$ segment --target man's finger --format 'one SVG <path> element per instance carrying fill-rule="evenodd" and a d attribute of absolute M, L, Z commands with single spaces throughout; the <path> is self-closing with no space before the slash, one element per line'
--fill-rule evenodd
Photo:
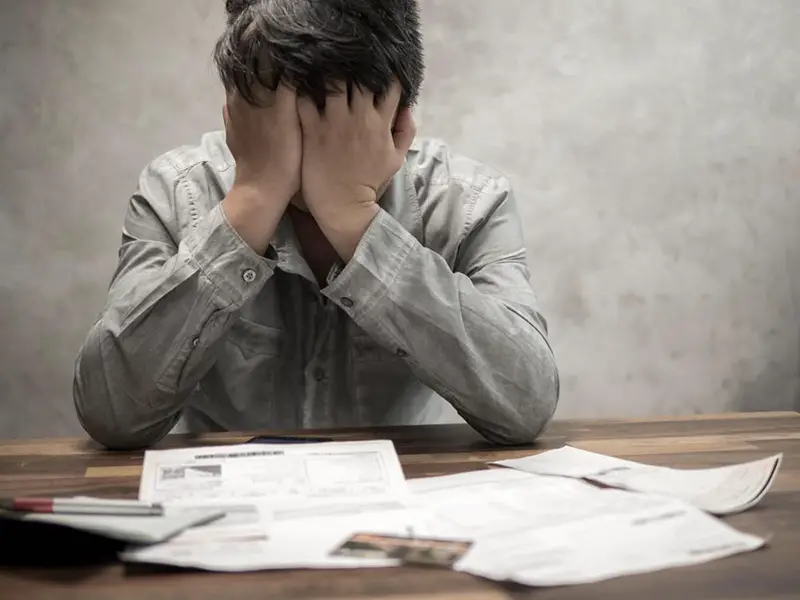
<path fill-rule="evenodd" d="M 344 118 L 349 114 L 348 97 L 347 90 L 343 89 L 333 94 L 327 95 L 325 99 L 325 105 L 324 114 L 327 119 L 334 120 L 340 120 Z"/>
<path fill-rule="evenodd" d="M 358 115 L 362 115 L 367 114 L 367 111 L 375 110 L 374 101 L 375 103 L 374 96 L 369 90 L 358 85 L 354 85 L 352 90 L 351 99 L 352 113 Z"/>
<path fill-rule="evenodd" d="M 307 96 L 303 97 L 297 97 L 295 110 L 297 111 L 302 128 L 306 132 L 311 128 L 317 125 L 321 118 L 321 116 L 314 101 L 310 97 Z"/>
<path fill-rule="evenodd" d="M 296 112 L 297 108 L 297 99 L 296 90 L 280 82 L 274 94 L 275 100 L 275 108 L 282 114 L 288 114 Z"/>
<path fill-rule="evenodd" d="M 393 80 L 385 95 L 381 100 L 377 107 L 379 112 L 385 121 L 387 121 L 390 125 L 397 111 L 402 93 L 402 88 L 397 80 Z"/>
<path fill-rule="evenodd" d="M 407 107 L 399 109 L 393 131 L 393 138 L 395 147 L 399 154 L 405 155 L 408 151 L 416 135 L 416 126 L 411 109 Z"/>

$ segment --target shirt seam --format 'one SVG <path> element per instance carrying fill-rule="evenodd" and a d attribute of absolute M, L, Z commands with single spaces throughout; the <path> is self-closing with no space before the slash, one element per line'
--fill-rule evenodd
<path fill-rule="evenodd" d="M 200 212 L 196 204 L 197 197 L 193 191 L 193 187 L 188 177 L 190 173 L 200 166 L 211 165 L 219 175 L 226 172 L 234 166 L 226 164 L 223 169 L 218 168 L 210 161 L 206 159 L 201 159 L 194 162 L 181 169 L 173 160 L 169 155 L 166 159 L 176 172 L 176 182 L 175 187 L 176 193 L 179 188 L 183 188 L 187 197 L 188 203 L 188 209 L 191 229 L 195 231 L 200 220 Z M 175 211 L 176 206 L 173 206 L 173 211 Z"/>
<path fill-rule="evenodd" d="M 459 243 L 459 247 L 466 238 L 474 225 L 474 214 L 478 199 L 482 196 L 489 184 L 489 180 L 487 179 L 483 181 L 482 185 L 472 184 L 472 192 L 469 202 L 465 211 L 465 223 L 463 235 Z"/>
<path fill-rule="evenodd" d="M 473 179 L 457 174 L 451 174 L 444 178 L 432 180 L 428 182 L 428 187 L 435 186 L 447 186 L 454 181 L 460 183 L 469 188 L 470 192 L 469 199 L 464 208 L 465 213 L 464 224 L 457 243 L 459 249 L 466 239 L 474 223 L 474 211 L 477 204 L 478 200 L 485 191 L 489 184 L 494 178 L 483 176 L 479 184 Z M 456 250 L 456 255 L 458 254 L 458 250 Z"/>
<path fill-rule="evenodd" d="M 412 204 L 412 210 L 420 231 L 422 245 L 425 245 L 426 232 L 422 215 L 422 210 L 420 204 L 420 199 L 415 186 L 409 169 L 407 163 L 404 169 L 404 179 L 407 195 L 415 200 Z"/>

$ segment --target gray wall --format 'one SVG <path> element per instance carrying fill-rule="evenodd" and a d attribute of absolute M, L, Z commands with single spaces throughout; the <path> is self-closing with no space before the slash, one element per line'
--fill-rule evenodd
<path fill-rule="evenodd" d="M 421 108 L 421 133 L 446 138 L 460 151 L 499 167 L 515 181 L 527 231 L 533 279 L 546 311 L 563 375 L 561 416 L 626 416 L 800 407 L 800 246 L 795 233 L 800 222 L 800 4 L 793 0 L 669 0 L 428 0 L 424 2 L 429 70 Z M 157 154 L 219 126 L 220 96 L 209 55 L 223 22 L 221 0 L 0 0 L 0 407 L 0 438 L 77 433 L 71 398 L 72 362 L 83 335 L 99 312 L 115 261 L 121 219 L 140 168 Z"/>

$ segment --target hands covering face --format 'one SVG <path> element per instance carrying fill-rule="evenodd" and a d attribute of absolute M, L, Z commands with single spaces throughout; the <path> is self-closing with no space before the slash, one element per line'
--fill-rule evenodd
<path fill-rule="evenodd" d="M 298 192 L 325 235 L 344 260 L 349 260 L 363 234 L 378 211 L 377 201 L 380 190 L 399 170 L 416 134 L 416 128 L 410 109 L 406 107 L 398 109 L 402 90 L 396 81 L 384 96 L 378 97 L 354 85 L 349 95 L 344 91 L 327 97 L 325 106 L 321 111 L 310 98 L 297 96 L 294 90 L 281 84 L 275 93 L 264 92 L 260 107 L 253 107 L 236 94 L 229 94 L 224 112 L 227 141 L 237 165 L 236 184 L 259 190 L 269 197 L 288 203 Z"/>
<path fill-rule="evenodd" d="M 236 161 L 238 183 L 246 182 L 290 198 L 301 190 L 308 209 L 325 213 L 355 204 L 368 204 L 376 202 L 379 189 L 397 173 L 416 134 L 416 128 L 409 108 L 398 108 L 401 94 L 401 87 L 395 82 L 384 96 L 378 97 L 356 86 L 352 88 L 349 100 L 346 92 L 328 96 L 324 108 L 320 111 L 309 97 L 298 98 L 295 91 L 281 84 L 275 93 L 266 91 L 258 98 L 263 106 L 253 107 L 235 93 L 229 94 L 224 112 L 227 143 Z"/>

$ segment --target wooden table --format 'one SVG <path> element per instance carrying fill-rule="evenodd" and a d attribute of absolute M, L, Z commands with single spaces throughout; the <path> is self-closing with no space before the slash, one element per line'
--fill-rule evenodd
<path fill-rule="evenodd" d="M 289 571 L 234 574 L 187 572 L 132 574 L 122 565 L 74 569 L 0 569 L 0 599 L 121 598 L 156 600 L 166 598 L 219 599 L 254 598 L 371 598 L 459 600 L 498 600 L 507 598 L 566 599 L 596 599 L 775 600 L 800 600 L 800 413 L 773 412 L 630 421 L 557 421 L 534 448 L 499 449 L 484 442 L 466 426 L 454 425 L 340 431 L 332 435 L 340 439 L 388 438 L 394 440 L 408 478 L 482 469 L 487 461 L 526 455 L 535 450 L 555 448 L 567 443 L 583 448 L 654 464 L 682 467 L 705 467 L 736 463 L 783 451 L 784 464 L 772 490 L 757 508 L 727 519 L 735 528 L 762 536 L 775 535 L 766 549 L 698 566 L 617 579 L 597 584 L 562 588 L 532 589 L 494 583 L 456 572 L 418 568 L 403 568 L 347 571 Z M 80 494 L 136 497 L 142 453 L 106 453 L 83 439 L 54 439 L 0 443 L 0 496 L 42 494 Z M 171 435 L 159 447 L 237 443 L 248 437 L 225 434 L 191 438 Z"/>

